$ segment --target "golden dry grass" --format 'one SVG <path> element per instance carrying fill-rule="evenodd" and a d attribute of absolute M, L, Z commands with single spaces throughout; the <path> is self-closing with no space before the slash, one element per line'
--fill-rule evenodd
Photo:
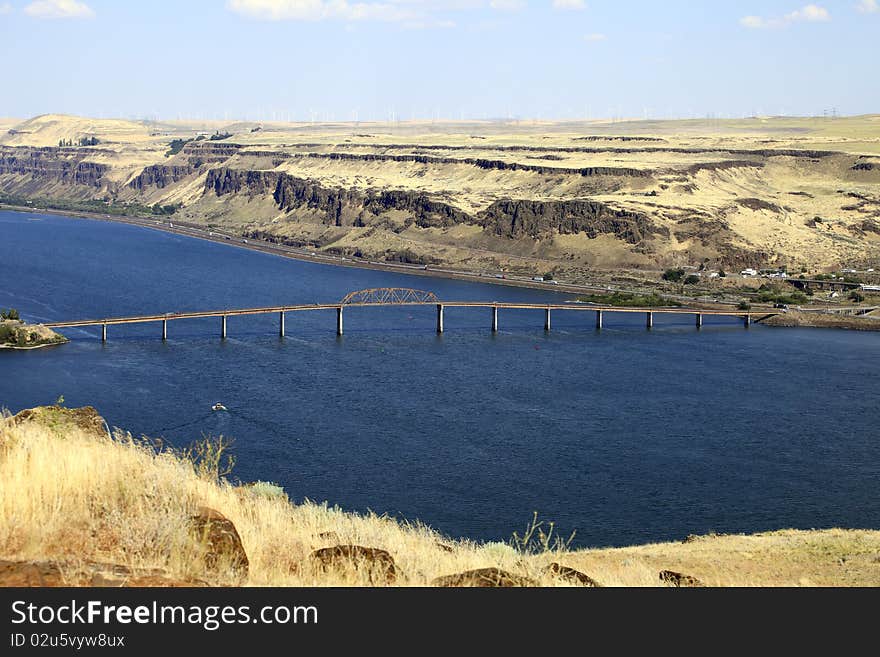
<path fill-rule="evenodd" d="M 398 586 L 426 586 L 436 577 L 478 568 L 495 567 L 531 578 L 542 586 L 571 586 L 569 582 L 552 577 L 542 570 L 552 560 L 583 571 L 605 586 L 657 586 L 659 570 L 671 569 L 693 575 L 710 586 L 880 585 L 880 531 L 787 531 L 751 536 L 712 536 L 686 542 L 569 552 L 559 548 L 519 551 L 506 544 L 484 544 L 446 539 L 429 528 L 374 515 L 358 515 L 319 503 L 291 504 L 285 497 L 266 493 L 265 488 L 232 485 L 181 456 L 117 431 L 115 437 L 71 421 L 66 412 L 50 406 L 26 421 L 0 418 L 0 559 L 19 561 L 57 561 L 73 572 L 91 562 L 119 564 L 137 571 L 157 569 L 177 580 L 201 580 L 213 585 L 235 582 L 230 572 L 206 571 L 188 527 L 188 519 L 200 505 L 217 509 L 235 523 L 250 561 L 249 585 L 302 586 L 371 585 L 368 572 L 360 569 L 320 572 L 310 566 L 309 555 L 314 549 L 340 544 L 354 544 L 388 550 L 399 570 Z"/>

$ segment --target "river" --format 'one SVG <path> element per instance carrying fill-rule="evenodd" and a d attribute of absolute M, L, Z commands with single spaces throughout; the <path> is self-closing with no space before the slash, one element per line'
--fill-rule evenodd
<path fill-rule="evenodd" d="M 642 315 L 606 314 L 603 331 L 596 331 L 592 313 L 554 312 L 552 332 L 543 332 L 543 311 L 500 311 L 500 333 L 492 335 L 487 309 L 447 309 L 443 336 L 434 332 L 434 308 L 347 309 L 344 337 L 336 337 L 334 312 L 288 313 L 285 339 L 278 336 L 277 316 L 229 318 L 227 340 L 220 341 L 218 319 L 170 321 L 168 341 L 161 341 L 161 325 L 109 326 L 109 341 L 102 345 L 98 328 L 63 330 L 72 342 L 53 349 L 0 353 L 0 405 L 13 412 L 64 397 L 67 406 L 94 405 L 114 426 L 184 445 L 204 434 L 234 438 L 235 478 L 278 482 L 296 502 L 308 497 L 357 512 L 370 510 L 424 522 L 449 536 L 501 541 L 524 529 L 535 511 L 565 534 L 576 531 L 575 546 L 606 546 L 681 539 L 689 534 L 751 532 L 783 528 L 880 527 L 880 335 L 819 329 L 744 328 L 739 320 L 710 318 L 698 332 L 691 316 L 655 316 L 654 330 L 646 331 Z M 44 321 L 225 308 L 334 302 L 353 290 L 376 287 L 411 287 L 433 291 L 440 299 L 558 302 L 572 297 L 554 292 L 315 264 L 125 224 L 0 211 L 0 307 L 16 307 L 27 321 Z M 228 414 L 209 410 L 216 400 L 229 407 Z"/>

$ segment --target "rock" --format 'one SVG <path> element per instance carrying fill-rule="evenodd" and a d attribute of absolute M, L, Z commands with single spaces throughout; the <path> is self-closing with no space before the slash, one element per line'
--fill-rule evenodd
<path fill-rule="evenodd" d="M 190 525 L 197 541 L 205 547 L 204 559 L 206 567 L 209 571 L 218 571 L 221 567 L 226 565 L 242 577 L 246 577 L 249 570 L 249 561 L 238 533 L 233 523 L 217 511 L 206 507 L 200 507 L 197 514 L 190 518 Z"/>
<path fill-rule="evenodd" d="M 659 579 L 669 586 L 676 587 L 702 587 L 705 585 L 699 580 L 692 576 L 668 570 L 664 570 L 659 573 Z"/>
<path fill-rule="evenodd" d="M 559 578 L 579 583 L 584 586 L 589 587 L 601 587 L 602 585 L 588 575 L 572 568 L 553 562 L 548 565 L 544 570 L 549 573 Z"/>
<path fill-rule="evenodd" d="M 24 409 L 13 417 L 13 421 L 17 424 L 28 422 L 33 422 L 41 424 L 51 429 L 58 434 L 62 434 L 71 427 L 80 429 L 87 433 L 106 438 L 107 434 L 106 422 L 94 407 L 88 406 L 77 408 L 68 408 L 56 405 Z"/>
<path fill-rule="evenodd" d="M 0 561 L 0 587 L 54 587 L 63 586 L 67 583 L 63 579 L 59 568 L 56 564 L 48 562 L 26 562 Z"/>
<path fill-rule="evenodd" d="M 320 219 L 322 224 L 341 227 L 371 225 L 387 212 L 403 213 L 421 228 L 463 225 L 480 225 L 493 234 L 512 239 L 549 237 L 556 233 L 567 234 L 586 233 L 590 239 L 609 233 L 633 245 L 655 235 L 668 235 L 668 229 L 656 224 L 645 214 L 617 209 L 600 202 L 583 200 L 551 201 L 523 200 L 498 200 L 477 214 L 471 214 L 421 192 L 398 190 L 366 191 L 325 187 L 311 180 L 296 177 L 283 172 L 242 170 L 220 167 L 207 171 L 204 191 L 220 197 L 229 194 L 246 194 L 250 196 L 272 195 L 278 209 L 288 213 L 303 212 Z M 599 168 L 571 170 L 581 175 L 605 175 L 616 170 Z M 496 163 L 480 161 L 473 161 L 491 168 L 508 165 L 502 162 Z M 345 154 L 332 154 L 327 157 L 346 159 L 352 156 Z M 553 175 L 559 175 L 560 171 L 554 168 Z M 511 165 L 521 169 L 525 165 Z"/>
<path fill-rule="evenodd" d="M 334 570 L 355 570 L 367 572 L 371 583 L 391 584 L 397 579 L 397 570 L 393 557 L 386 550 L 355 545 L 337 545 L 316 550 L 310 555 L 310 559 L 318 569 L 323 571 Z"/>
<path fill-rule="evenodd" d="M 192 174 L 195 170 L 193 166 L 187 165 L 180 166 L 174 165 L 152 165 L 144 168 L 142 172 L 131 181 L 128 186 L 134 189 L 141 191 L 148 187 L 154 187 L 160 189 L 173 184 Z"/>
<path fill-rule="evenodd" d="M 558 233 L 566 235 L 584 233 L 591 239 L 604 235 L 612 235 L 633 245 L 640 244 L 647 237 L 664 233 L 665 229 L 658 226 L 644 214 L 617 209 L 600 202 L 584 200 L 550 201 L 524 200 L 500 200 L 493 203 L 478 216 L 487 230 L 499 236 L 515 239 L 525 237 L 537 239 Z"/>
<path fill-rule="evenodd" d="M 148 570 L 136 571 L 118 564 L 87 563 L 67 564 L 52 562 L 0 561 L 0 587 L 51 587 L 74 586 L 101 587 L 179 587 L 206 586 L 205 582 L 192 579 L 175 579 L 158 570 Z"/>
<path fill-rule="evenodd" d="M 2 146 L 0 150 L 0 175 L 26 176 L 34 180 L 41 180 L 46 182 L 99 188 L 106 183 L 105 177 L 111 166 L 82 160 L 94 155 L 94 150 L 67 149 L 54 147 L 16 147 Z"/>
<path fill-rule="evenodd" d="M 472 570 L 450 575 L 438 577 L 432 581 L 432 585 L 436 587 L 533 587 L 538 585 L 535 581 L 524 576 L 513 574 L 495 567 Z"/>

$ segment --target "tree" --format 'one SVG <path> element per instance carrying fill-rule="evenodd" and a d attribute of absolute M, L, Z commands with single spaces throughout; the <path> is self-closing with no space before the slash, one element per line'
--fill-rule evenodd
<path fill-rule="evenodd" d="M 865 299 L 864 294 L 858 290 L 854 290 L 850 293 L 849 298 L 856 303 L 862 303 Z"/>
<path fill-rule="evenodd" d="M 13 308 L 8 309 L 0 310 L 0 319 L 5 320 L 20 320 L 20 316 L 18 311 Z"/>
<path fill-rule="evenodd" d="M 671 282 L 680 282 L 684 277 L 686 271 L 682 268 L 675 268 L 671 269 L 668 269 L 663 273 L 662 278 L 663 280 Z"/>
<path fill-rule="evenodd" d="M 695 285 L 702 281 L 700 277 L 694 274 L 690 274 L 684 279 L 683 283 L 686 285 Z"/>
<path fill-rule="evenodd" d="M 744 300 L 743 300 L 739 302 L 738 307 L 737 305 L 738 310 L 749 310 L 751 309 L 751 305 L 748 301 Z"/>

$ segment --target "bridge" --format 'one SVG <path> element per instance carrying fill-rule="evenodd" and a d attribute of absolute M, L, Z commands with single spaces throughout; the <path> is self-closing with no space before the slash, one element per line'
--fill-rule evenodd
<path fill-rule="evenodd" d="M 751 324 L 753 315 L 760 315 L 757 322 L 779 313 L 775 311 L 725 310 L 690 309 L 677 307 L 643 308 L 608 306 L 574 303 L 548 304 L 483 301 L 440 301 L 434 293 L 406 288 L 375 288 L 352 292 L 336 303 L 309 304 L 169 313 L 148 315 L 50 322 L 43 325 L 52 329 L 100 326 L 102 341 L 108 340 L 108 326 L 160 322 L 162 339 L 168 339 L 168 322 L 176 320 L 202 318 L 220 318 L 220 338 L 227 338 L 227 318 L 234 316 L 277 314 L 279 318 L 279 335 L 285 336 L 285 317 L 287 313 L 326 310 L 336 310 L 336 333 L 343 336 L 343 311 L 347 307 L 436 306 L 436 329 L 439 334 L 444 332 L 444 312 L 446 308 L 485 308 L 491 310 L 491 331 L 499 331 L 499 309 L 535 309 L 544 311 L 544 330 L 551 331 L 551 312 L 556 311 L 590 312 L 595 314 L 596 329 L 602 329 L 605 313 L 645 314 L 647 329 L 653 328 L 655 314 L 690 315 L 694 317 L 696 327 L 701 328 L 705 316 L 723 316 L 740 318 L 746 327 Z"/>
<path fill-rule="evenodd" d="M 824 280 L 820 279 L 787 278 L 786 282 L 798 289 L 804 291 L 816 289 L 843 292 L 860 289 L 862 284 L 854 282 L 837 279 Z"/>

